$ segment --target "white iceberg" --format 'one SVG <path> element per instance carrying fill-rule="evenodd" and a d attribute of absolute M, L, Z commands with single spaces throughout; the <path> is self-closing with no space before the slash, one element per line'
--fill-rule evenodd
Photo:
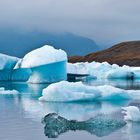
<path fill-rule="evenodd" d="M 15 57 L 9 56 L 4 54 L 0 54 L 0 70 L 7 69 L 13 69 L 16 64 L 20 59 Z"/>
<path fill-rule="evenodd" d="M 0 94 L 5 94 L 3 95 L 7 94 L 5 95 L 9 94 L 7 95 L 12 94 L 19 94 L 19 92 L 15 90 L 5 90 L 5 88 L 4 87 L 0 87 Z"/>
<path fill-rule="evenodd" d="M 66 62 L 64 61 L 60 62 L 58 62 L 44 65 L 32 68 L 31 67 L 31 72 L 32 72 L 29 78 L 28 82 L 31 83 L 51 83 L 58 82 L 64 80 L 68 79 L 67 78 Z"/>
<path fill-rule="evenodd" d="M 107 76 L 105 75 L 109 70 L 118 68 L 120 66 L 116 65 L 110 65 L 109 63 L 105 62 L 101 63 L 97 62 L 92 61 L 94 62 L 88 63 L 89 62 L 74 63 L 75 64 L 68 63 L 67 65 L 67 69 L 68 73 L 77 74 L 88 74 L 94 76 L 96 76 L 98 78 L 103 78 Z"/>
<path fill-rule="evenodd" d="M 23 68 L 30 68 L 34 67 L 48 64 L 57 62 L 66 61 L 67 61 L 67 56 L 66 52 L 60 49 L 56 49 L 51 46 L 47 45 L 46 45 L 42 47 L 32 51 L 25 55 L 22 60 L 20 60 L 17 64 L 16 68 L 20 67 Z"/>
<path fill-rule="evenodd" d="M 140 67 L 133 67 L 125 66 L 125 65 L 121 67 L 116 64 L 114 64 L 112 65 L 107 62 L 100 63 L 98 62 L 94 62 L 94 61 L 90 63 L 86 62 L 76 63 L 73 64 L 69 63 L 67 65 L 67 72 L 73 74 L 88 74 L 92 76 L 96 76 L 98 80 L 99 79 L 139 79 L 140 77 Z"/>
<path fill-rule="evenodd" d="M 127 121 L 140 122 L 140 111 L 138 107 L 134 106 L 130 106 L 128 107 L 124 107 L 122 108 L 122 112 L 124 115 L 124 120 Z"/>
<path fill-rule="evenodd" d="M 92 100 L 98 97 L 99 95 L 100 97 L 100 92 L 95 88 L 94 88 L 84 85 L 80 82 L 76 83 L 72 83 L 65 81 L 60 81 L 62 82 L 52 84 L 47 87 L 47 88 L 43 90 L 43 96 L 38 99 L 40 100 L 49 101 L 56 102 L 54 101 L 63 102 L 71 101 L 88 100 Z"/>
<path fill-rule="evenodd" d="M 140 90 L 134 91 L 136 90 L 125 90 L 117 88 L 114 87 L 109 85 L 99 86 L 91 86 L 85 85 L 81 82 L 76 82 L 76 83 L 64 81 L 60 81 L 62 82 L 55 83 L 50 85 L 46 88 L 43 91 L 43 96 L 38 99 L 42 101 L 57 102 L 65 102 L 82 101 L 86 101 L 101 100 L 118 101 L 123 100 L 136 99 L 140 99 Z"/>
<path fill-rule="evenodd" d="M 77 63 L 73 64 L 71 63 L 67 63 L 67 71 L 68 69 L 67 73 L 74 74 L 88 74 L 88 68 L 87 70 L 88 66 L 87 68 L 85 64 L 87 63 Z"/>

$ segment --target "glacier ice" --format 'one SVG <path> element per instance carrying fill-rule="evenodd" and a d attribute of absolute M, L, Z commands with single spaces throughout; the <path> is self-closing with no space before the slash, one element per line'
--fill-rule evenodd
<path fill-rule="evenodd" d="M 17 69 L 8 69 L 0 70 L 0 81 L 11 81 L 18 82 L 16 81 L 21 82 L 27 82 L 32 72 L 31 73 L 31 69 L 23 68 L 19 68 Z"/>
<path fill-rule="evenodd" d="M 89 119 L 85 121 L 69 120 L 68 120 L 65 118 L 60 116 L 55 113 L 51 113 L 47 115 L 42 119 L 42 123 L 46 126 L 44 126 L 44 134 L 49 138 L 56 138 L 60 135 L 71 130 L 72 131 L 86 131 L 93 135 L 100 137 L 106 136 L 117 130 L 121 129 L 122 127 L 126 125 L 125 121 L 117 119 L 111 118 L 107 116 L 104 115 L 96 116 L 93 118 Z"/>
<path fill-rule="evenodd" d="M 140 122 L 140 111 L 138 107 L 134 106 L 127 106 L 129 107 L 124 107 L 122 108 L 122 112 L 124 115 L 124 120 L 127 121 Z"/>
<path fill-rule="evenodd" d="M 42 47 L 34 50 L 25 55 L 22 60 L 19 61 L 16 68 L 20 67 L 23 68 L 30 68 L 34 67 L 48 64 L 57 62 L 66 61 L 67 61 L 67 56 L 66 52 L 60 49 L 58 49 L 58 50 L 52 47 L 53 46 L 46 45 Z"/>
<path fill-rule="evenodd" d="M 140 67 L 133 67 L 125 66 L 125 65 L 121 67 L 116 64 L 114 64 L 112 65 L 106 62 L 98 63 L 100 62 L 94 62 L 94 61 L 90 63 L 86 62 L 76 63 L 73 64 L 69 63 L 67 65 L 67 71 L 68 73 L 77 74 L 88 74 L 92 76 L 96 76 L 98 80 L 99 79 L 133 79 L 131 80 L 135 79 L 139 79 L 140 77 Z"/>
<path fill-rule="evenodd" d="M 9 80 L 19 82 L 24 82 L 28 81 L 28 80 L 32 73 L 31 69 L 25 68 L 20 68 L 18 69 L 14 69 L 12 72 L 11 79 Z"/>
<path fill-rule="evenodd" d="M 7 69 L 13 69 L 16 64 L 20 59 L 15 57 L 9 56 L 4 54 L 0 54 L 0 70 Z"/>
<path fill-rule="evenodd" d="M 77 83 L 72 83 L 65 81 L 61 81 L 61 82 L 49 85 L 46 89 L 43 89 L 43 96 L 39 98 L 39 100 L 52 101 L 64 102 L 71 101 L 87 100 L 91 100 L 91 101 L 99 96 L 100 96 L 100 92 L 95 88 L 90 87 L 82 84 L 81 82 Z"/>
<path fill-rule="evenodd" d="M 98 86 L 91 86 L 85 85 L 81 82 L 74 82 L 76 83 L 65 81 L 60 81 L 62 82 L 55 83 L 48 86 L 47 88 L 43 89 L 42 97 L 41 97 L 38 99 L 42 101 L 57 102 L 61 102 L 86 101 L 101 100 L 116 101 L 134 99 L 140 99 L 140 90 L 127 90 L 116 88 L 112 86 L 108 85 Z"/>
<path fill-rule="evenodd" d="M 29 78 L 28 82 L 31 83 L 51 83 L 58 82 L 62 80 L 66 80 L 67 78 L 66 62 L 67 61 L 60 61 L 62 62 L 57 62 L 49 64 L 39 66 L 31 68 L 31 72 L 32 72 Z"/>
<path fill-rule="evenodd" d="M 4 70 L 0 70 L 0 81 L 10 81 L 11 79 L 12 71 L 14 70 L 8 69 L 2 69 Z"/>
<path fill-rule="evenodd" d="M 67 73 L 74 74 L 88 74 L 88 68 L 87 70 L 88 66 L 87 68 L 85 64 L 87 63 L 77 63 L 73 64 L 71 63 L 67 63 Z"/>
<path fill-rule="evenodd" d="M 29 83 L 51 83 L 56 82 L 67 79 L 67 68 L 66 70 L 67 55 L 64 51 L 60 49 L 58 50 L 54 48 L 51 46 L 46 45 L 42 47 L 32 51 L 25 55 L 23 59 L 18 62 L 15 68 L 15 70 L 18 70 L 18 71 L 14 74 L 19 75 L 21 71 L 21 75 L 22 75 L 22 71 L 25 72 L 24 77 L 23 75 L 24 79 L 23 80 L 27 79 Z M 18 69 L 20 68 L 20 72 Z M 27 73 L 27 77 L 26 75 Z M 16 76 L 12 76 L 14 77 Z M 16 78 L 12 78 L 14 79 Z M 25 70 L 22 70 L 23 69 Z"/>
<path fill-rule="evenodd" d="M 67 79 L 67 71 L 66 67 L 67 59 L 67 55 L 64 51 L 60 49 L 58 50 L 54 48 L 51 46 L 46 45 L 42 47 L 32 51 L 25 55 L 23 59 L 19 59 L 14 57 L 11 57 L 6 55 L 0 54 L 0 62 L 1 60 L 0 69 L 0 81 L 13 81 L 26 82 L 28 81 L 30 83 L 51 83 L 56 82 Z"/>

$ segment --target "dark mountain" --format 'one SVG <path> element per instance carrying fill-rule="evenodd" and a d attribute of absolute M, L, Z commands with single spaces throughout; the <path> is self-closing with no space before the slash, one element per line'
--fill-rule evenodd
<path fill-rule="evenodd" d="M 46 44 L 54 46 L 56 48 L 60 48 L 64 50 L 69 54 L 67 55 L 84 55 L 90 52 L 96 51 L 100 49 L 98 47 L 96 44 L 93 40 L 80 36 L 69 33 L 64 33 L 60 34 L 56 33 L 57 34 L 52 33 L 34 32 L 23 32 L 10 30 L 6 29 L 8 30 L 1 30 L 0 33 L 0 53 L 3 53 L 16 56 L 21 57 L 27 53 L 28 52 L 32 50 L 42 46 Z"/>
<path fill-rule="evenodd" d="M 78 62 L 84 62 L 86 61 L 91 62 L 93 61 L 102 62 L 106 61 L 110 63 L 110 64 L 114 64 L 115 63 L 119 65 L 123 65 L 136 66 L 140 66 L 140 41 L 132 41 L 128 42 L 125 42 L 115 45 L 112 47 L 108 49 L 94 53 L 91 53 L 85 56 L 77 56 L 69 57 L 69 62 L 73 63 Z"/>

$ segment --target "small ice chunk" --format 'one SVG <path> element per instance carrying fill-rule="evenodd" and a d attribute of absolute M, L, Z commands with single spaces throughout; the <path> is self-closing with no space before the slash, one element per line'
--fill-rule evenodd
<path fill-rule="evenodd" d="M 122 108 L 122 112 L 124 115 L 124 120 L 127 121 L 140 122 L 140 111 L 138 107 L 134 106 L 127 106 L 129 107 L 124 107 Z"/>
<path fill-rule="evenodd" d="M 0 87 L 0 94 L 19 94 L 19 92 L 15 90 L 5 90 L 5 88 L 4 87 Z"/>
<path fill-rule="evenodd" d="M 0 91 L 4 91 L 6 89 L 4 87 L 0 87 Z"/>

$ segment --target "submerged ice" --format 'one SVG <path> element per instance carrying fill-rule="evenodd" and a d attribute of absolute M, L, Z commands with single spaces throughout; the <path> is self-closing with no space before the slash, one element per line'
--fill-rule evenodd
<path fill-rule="evenodd" d="M 101 100 L 105 100 L 116 101 L 134 99 L 140 99 L 140 94 L 139 96 L 140 90 L 126 90 L 117 88 L 109 85 L 97 86 L 90 86 L 86 85 L 81 82 L 76 82 L 60 81 L 62 82 L 55 83 L 50 85 L 46 88 L 43 90 L 42 97 L 41 97 L 38 99 L 42 101 L 57 102 L 63 102 L 80 101 L 86 101 Z"/>
<path fill-rule="evenodd" d="M 89 119 L 85 121 L 69 120 L 65 119 L 65 118 L 60 116 L 55 113 L 50 113 L 43 118 L 42 122 L 45 126 L 44 127 L 44 131 L 45 135 L 49 138 L 56 138 L 60 135 L 71 130 L 72 131 L 86 131 L 93 135 L 100 137 L 106 136 L 115 131 L 123 127 L 126 123 L 122 120 L 109 118 L 108 116 L 103 115 L 97 116 L 93 118 Z"/>

